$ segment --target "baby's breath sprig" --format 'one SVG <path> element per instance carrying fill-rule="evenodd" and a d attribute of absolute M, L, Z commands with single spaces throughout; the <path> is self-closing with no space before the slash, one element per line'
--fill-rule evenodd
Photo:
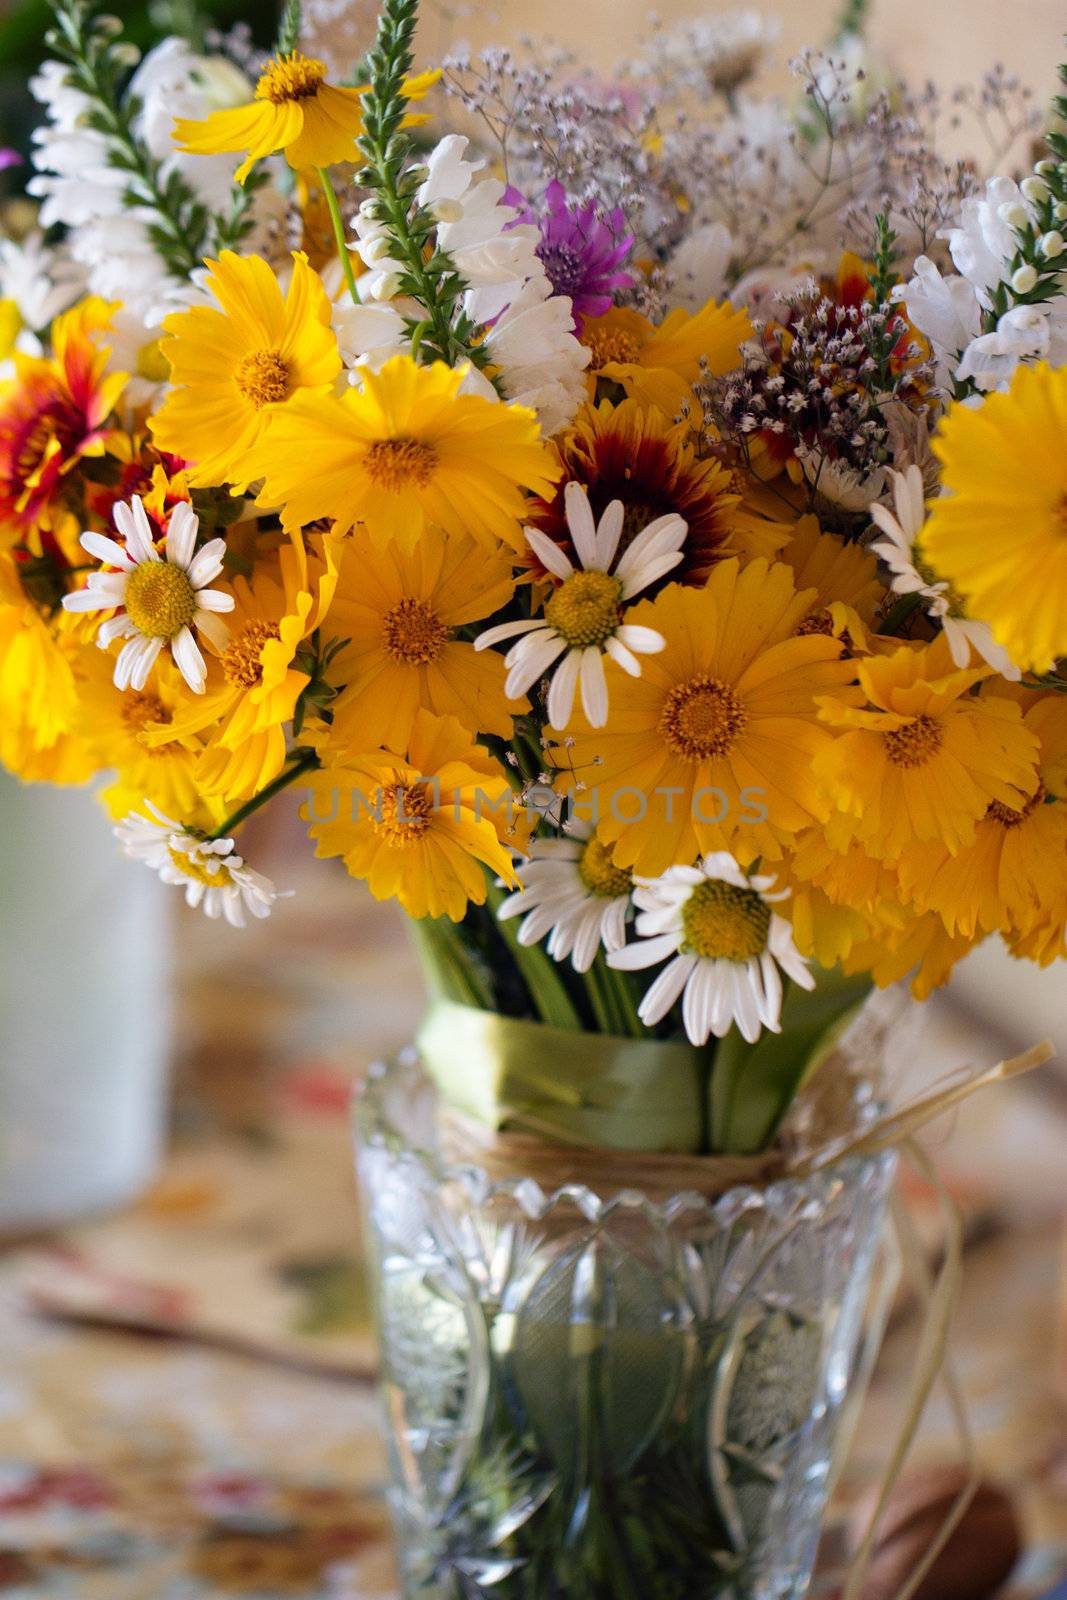
<path fill-rule="evenodd" d="M 121 25 L 116 18 L 101 14 L 95 0 L 52 0 L 54 25 L 45 35 L 46 46 L 68 66 L 68 82 L 89 99 L 88 124 L 107 139 L 111 164 L 127 175 L 126 202 L 130 207 L 146 208 L 153 214 L 147 229 L 152 242 L 171 273 L 183 278 L 198 267 L 205 251 L 211 222 L 210 214 L 177 170 L 163 177 L 160 164 L 133 131 L 140 107 L 136 97 L 121 94 L 123 80 L 138 58 L 135 49 L 120 37 Z"/>
<path fill-rule="evenodd" d="M 490 363 L 487 349 L 476 341 L 479 329 L 462 308 L 461 298 L 467 286 L 451 258 L 437 243 L 434 217 L 416 202 L 416 193 L 423 175 L 411 162 L 413 143 L 401 125 L 408 110 L 403 87 L 413 63 L 413 41 L 418 15 L 418 0 L 384 0 L 375 43 L 369 55 L 370 87 L 364 97 L 364 132 L 358 143 L 367 161 L 357 180 L 372 193 L 363 203 L 373 219 L 387 228 L 394 258 L 402 264 L 397 292 L 413 297 L 426 311 L 423 320 L 410 320 L 407 329 L 416 359 L 444 361 L 452 366 L 468 361 L 483 369 Z"/>

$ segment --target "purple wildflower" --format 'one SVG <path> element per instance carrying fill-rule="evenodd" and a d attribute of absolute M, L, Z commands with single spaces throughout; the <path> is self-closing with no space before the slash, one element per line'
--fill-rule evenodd
<path fill-rule="evenodd" d="M 635 236 L 627 230 L 625 217 L 620 207 L 602 214 L 591 201 L 583 205 L 569 205 L 564 188 L 557 179 L 549 183 L 543 198 L 544 210 L 539 213 L 519 191 L 509 186 L 502 199 L 520 212 L 515 222 L 538 226 L 541 237 L 535 252 L 542 262 L 554 294 L 570 296 L 577 329 L 585 316 L 600 316 L 611 308 L 616 290 L 632 286 L 632 274 L 620 269 L 634 246 Z"/>
<path fill-rule="evenodd" d="M 9 147 L 0 147 L 0 172 L 23 164 L 23 159 L 17 150 Z"/>

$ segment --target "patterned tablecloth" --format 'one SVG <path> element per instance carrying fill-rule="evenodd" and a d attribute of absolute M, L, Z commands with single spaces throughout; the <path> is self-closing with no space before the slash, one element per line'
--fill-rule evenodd
<path fill-rule="evenodd" d="M 316 876 L 280 916 L 242 938 L 181 919 L 184 955 L 174 1149 L 156 1187 L 129 1211 L 0 1253 L 0 1595 L 5 1600 L 382 1600 L 394 1592 L 381 1485 L 383 1470 L 347 1130 L 347 1093 L 354 1071 L 411 1034 L 422 1001 L 398 922 L 327 872 Z M 945 1154 L 957 1190 L 988 1237 L 973 1248 L 955 1355 L 988 1464 L 1020 1494 L 1033 1547 L 1029 1571 L 1035 1584 L 1067 1573 L 1067 1417 L 1051 1386 L 1060 1235 L 1067 1194 L 1062 1158 L 1065 1116 L 1051 1089 L 1021 1086 L 991 1105 L 968 1110 Z M 885 1352 L 842 1491 L 844 1506 L 879 1469 L 909 1361 L 915 1328 L 905 1313 Z M 996 1052 L 945 1011 L 937 1015 L 930 1061 Z M 949 1412 L 938 1399 L 926 1422 L 921 1453 L 942 1460 L 953 1453 Z"/>

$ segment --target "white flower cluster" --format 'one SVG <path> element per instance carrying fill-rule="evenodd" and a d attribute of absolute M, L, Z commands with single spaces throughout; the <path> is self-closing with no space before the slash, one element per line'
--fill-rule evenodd
<path fill-rule="evenodd" d="M 268 917 L 277 899 L 281 897 L 271 880 L 252 869 L 234 849 L 233 838 L 209 839 L 187 829 L 145 801 L 150 817 L 134 811 L 113 829 L 125 854 L 156 871 L 164 883 L 184 887 L 187 905 L 202 909 L 210 919 L 224 918 L 232 927 L 244 927 L 246 912 L 259 920 Z"/>
<path fill-rule="evenodd" d="M 1020 362 L 1047 361 L 1056 367 L 1067 361 L 1067 295 L 1061 293 L 1042 303 L 1015 305 L 998 318 L 995 328 L 982 332 L 983 313 L 991 311 L 997 286 L 1008 281 L 1017 294 L 1027 294 L 1036 282 L 1036 269 L 1025 265 L 1009 280 L 1008 268 L 1018 248 L 1017 231 L 1034 220 L 1035 178 L 1025 179 L 1022 185 L 1002 176 L 989 179 L 984 192 L 963 200 L 958 225 L 943 231 L 958 275 L 943 275 L 929 256 L 917 257 L 913 279 L 898 289 L 898 297 L 906 302 L 909 318 L 932 343 L 938 363 L 938 385 L 949 390 L 954 380 L 972 382 L 981 393 L 1007 389 Z M 1043 253 L 1052 261 L 1067 250 L 1064 238 L 1057 233 L 1042 240 Z"/>
<path fill-rule="evenodd" d="M 0 298 L 15 308 L 19 324 L 13 348 L 24 355 L 39 356 L 44 352 L 41 338 L 55 317 L 70 307 L 82 295 L 84 282 L 81 270 L 62 247 L 53 247 L 45 243 L 41 231 L 34 229 L 20 242 L 0 237 Z M 0 364 L 0 382 L 13 376 L 13 363 L 9 360 Z"/>
<path fill-rule="evenodd" d="M 417 201 L 437 218 L 437 243 L 449 254 L 468 286 L 461 304 L 472 321 L 487 325 L 485 343 L 500 374 L 507 400 L 535 408 L 546 436 L 557 432 L 571 421 L 585 395 L 584 372 L 590 354 L 574 335 L 570 298 L 554 295 L 536 249 L 538 229 L 516 222 L 517 211 L 503 203 L 504 185 L 495 178 L 478 175 L 485 163 L 467 160 L 467 138 L 449 134 L 440 140 L 426 160 L 426 175 L 417 192 Z M 420 319 L 421 311 L 416 302 L 397 299 L 404 264 L 393 256 L 389 228 L 375 217 L 376 204 L 371 200 L 363 203 L 355 220 L 355 245 L 368 269 L 358 282 L 362 306 L 338 305 L 334 320 L 343 354 L 350 367 L 377 366 L 406 346 L 404 318 Z M 464 383 L 465 390 L 496 398 L 496 390 L 482 372 L 472 366 Z"/>

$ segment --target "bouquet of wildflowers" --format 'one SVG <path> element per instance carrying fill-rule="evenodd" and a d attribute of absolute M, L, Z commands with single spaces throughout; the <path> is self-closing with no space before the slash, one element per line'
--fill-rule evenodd
<path fill-rule="evenodd" d="M 1067 950 L 1067 146 L 1058 99 L 1039 160 L 1021 180 L 940 154 L 933 93 L 914 95 L 867 59 L 853 5 L 829 48 L 796 61 L 797 93 L 770 99 L 754 89 L 770 30 L 750 13 L 658 33 L 606 83 L 550 51 L 528 65 L 504 50 L 414 71 L 415 0 L 386 0 L 376 43 L 363 63 L 328 64 L 302 47 L 300 5 L 291 0 L 271 59 L 252 63 L 240 35 L 194 46 L 168 37 L 141 61 L 91 0 L 56 0 L 51 56 L 32 86 L 45 111 L 33 152 L 39 230 L 0 245 L 5 380 L 0 398 L 0 759 L 24 780 L 79 784 L 98 773 L 121 846 L 214 917 L 268 916 L 278 891 L 240 852 L 240 823 L 284 787 L 298 785 L 314 848 L 412 916 L 438 993 L 451 1002 L 615 1040 L 681 1041 L 701 1051 L 712 1110 L 682 1148 L 751 1150 L 765 1145 L 836 1023 L 868 989 L 908 976 L 923 998 L 976 942 L 998 933 L 1015 955 L 1048 964 Z M 1006 146 L 1038 136 L 1040 120 L 1017 85 L 996 72 L 958 103 Z"/>

